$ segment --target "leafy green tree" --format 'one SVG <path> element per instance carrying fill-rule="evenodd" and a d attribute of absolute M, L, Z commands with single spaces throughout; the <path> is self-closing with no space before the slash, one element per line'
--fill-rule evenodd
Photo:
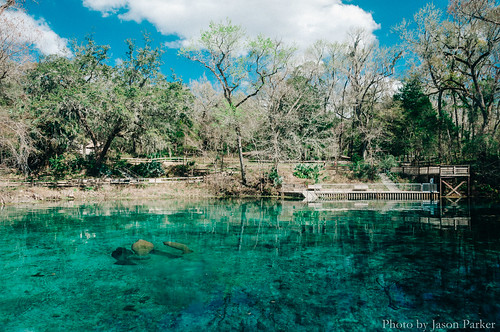
<path fill-rule="evenodd" d="M 148 141 L 143 137 L 160 136 L 167 140 L 168 123 L 171 119 L 172 108 L 185 107 L 188 94 L 180 82 L 168 83 L 160 73 L 162 51 L 152 47 L 150 39 L 145 35 L 144 46 L 138 49 L 133 41 L 126 41 L 129 47 L 125 58 L 120 65 L 113 67 L 107 64 L 109 57 L 109 47 L 98 45 L 89 37 L 85 45 L 75 47 L 75 56 L 71 59 L 58 56 L 53 56 L 43 59 L 29 75 L 27 82 L 27 91 L 30 97 L 29 107 L 43 133 L 45 141 L 43 145 L 49 148 L 42 154 L 46 159 L 90 141 L 94 149 L 95 163 L 95 171 L 100 169 L 113 143 L 119 138 L 132 141 L 132 149 L 137 149 L 137 142 Z M 56 143 L 51 145 L 47 141 Z"/>
<path fill-rule="evenodd" d="M 388 133 L 391 135 L 391 140 L 382 142 L 384 150 L 395 156 L 411 156 L 418 161 L 425 157 L 429 158 L 437 151 L 437 139 L 439 123 L 438 117 L 429 98 L 424 92 L 420 81 L 416 78 L 411 78 L 403 84 L 402 88 L 394 96 L 395 105 L 394 112 L 390 116 L 385 118 Z"/>
<path fill-rule="evenodd" d="M 86 144 L 87 139 L 92 142 L 98 166 L 103 162 L 112 141 L 122 130 L 125 123 L 126 111 L 117 96 L 116 89 L 112 80 L 112 68 L 105 63 L 108 58 L 109 47 L 96 45 L 92 39 L 88 39 L 87 44 L 76 48 L 74 58 L 70 59 L 58 56 L 51 56 L 44 58 L 28 76 L 26 90 L 31 98 L 29 106 L 33 116 L 37 119 L 36 125 L 41 129 L 45 141 L 40 144 L 46 146 L 43 156 L 48 159 L 71 148 L 75 148 L 77 143 Z M 84 135 L 81 140 L 77 140 L 80 135 Z"/>
<path fill-rule="evenodd" d="M 182 82 L 174 77 L 174 82 L 168 82 L 160 71 L 162 50 L 152 47 L 152 41 L 148 35 L 144 35 L 144 46 L 139 48 L 133 40 L 126 40 L 128 49 L 124 60 L 116 68 L 116 75 L 114 75 L 114 83 L 121 89 L 120 93 L 124 106 L 133 116 L 127 135 L 121 135 L 121 140 L 127 151 L 133 154 L 148 155 L 159 151 L 170 150 L 174 147 L 177 151 L 183 146 L 185 133 L 192 124 L 189 115 L 189 104 L 192 96 Z"/>

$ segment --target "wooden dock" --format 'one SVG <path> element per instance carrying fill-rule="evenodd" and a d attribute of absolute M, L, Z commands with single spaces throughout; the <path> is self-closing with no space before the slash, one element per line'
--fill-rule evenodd
<path fill-rule="evenodd" d="M 439 165 L 437 166 L 404 166 L 391 168 L 391 172 L 404 174 L 414 176 L 426 176 L 429 178 L 436 177 L 439 182 L 439 192 L 441 197 L 456 198 L 460 198 L 470 196 L 470 165 Z"/>
<path fill-rule="evenodd" d="M 430 175 L 428 176 L 436 175 L 442 177 L 470 177 L 470 165 L 439 165 L 437 166 L 407 166 L 395 167 L 391 168 L 391 173 L 400 173 L 404 174 L 417 176 L 422 175 Z"/>
<path fill-rule="evenodd" d="M 282 186 L 282 197 L 289 197 L 302 198 L 308 202 L 336 200 L 439 200 L 439 193 L 437 190 L 437 185 L 429 186 L 432 184 L 404 184 L 396 190 L 391 190 L 382 184 L 331 184 L 302 186 L 286 184 Z"/>
<path fill-rule="evenodd" d="M 436 192 L 386 192 L 385 191 L 381 192 L 314 192 L 318 200 L 436 200 L 439 198 L 439 194 Z"/>
<path fill-rule="evenodd" d="M 442 197 L 449 198 L 462 198 L 470 195 L 470 166 L 466 165 L 439 165 L 435 166 L 404 166 L 391 168 L 391 172 L 415 176 L 427 176 L 430 183 L 415 183 L 395 184 L 389 181 L 382 181 L 388 183 L 362 184 L 328 184 L 304 186 L 297 186 L 284 184 L 282 187 L 282 197 L 301 197 L 310 202 L 328 200 L 437 200 Z"/>

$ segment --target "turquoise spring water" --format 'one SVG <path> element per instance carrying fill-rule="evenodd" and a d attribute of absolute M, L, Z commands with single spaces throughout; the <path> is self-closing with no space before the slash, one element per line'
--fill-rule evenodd
<path fill-rule="evenodd" d="M 130 203 L 16 207 L 7 207 L 0 211 L 0 253 L 2 268 L 0 276 L 0 331 L 389 331 L 458 330 L 472 326 L 497 328 L 500 318 L 500 204 L 440 205 L 428 202 L 341 202 L 309 204 L 298 202 L 254 201 L 211 201 L 170 201 L 146 203 L 141 205 Z M 145 259 L 129 261 L 135 265 L 119 265 L 110 254 L 118 247 L 130 248 L 139 238 L 152 242 L 156 250 Z M 187 254 L 164 245 L 163 241 L 173 241 L 185 244 L 195 252 Z"/>

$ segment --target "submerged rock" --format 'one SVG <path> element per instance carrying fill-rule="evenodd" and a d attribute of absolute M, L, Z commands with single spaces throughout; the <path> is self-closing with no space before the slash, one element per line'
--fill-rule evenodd
<path fill-rule="evenodd" d="M 130 250 L 123 247 L 119 247 L 113 251 L 111 255 L 111 256 L 117 260 L 118 261 L 114 264 L 121 265 L 138 265 L 130 260 L 134 256 L 134 252 Z"/>
<path fill-rule="evenodd" d="M 193 252 L 190 248 L 185 245 L 181 243 L 166 241 L 165 240 L 164 245 L 183 251 L 183 254 L 193 253 Z"/>
<path fill-rule="evenodd" d="M 145 256 L 149 254 L 154 248 L 154 245 L 150 242 L 140 239 L 132 245 L 132 249 L 137 255 L 141 256 Z"/>

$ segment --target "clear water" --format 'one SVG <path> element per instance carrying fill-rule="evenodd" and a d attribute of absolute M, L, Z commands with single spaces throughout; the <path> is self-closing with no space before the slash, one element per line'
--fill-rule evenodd
<path fill-rule="evenodd" d="M 494 204 L 445 206 L 429 203 L 363 202 L 339 202 L 308 205 L 298 202 L 253 201 L 167 201 L 135 205 L 131 203 L 48 207 L 8 207 L 0 211 L 0 327 L 4 331 L 330 331 L 382 331 L 391 330 L 422 331 L 423 324 L 441 331 L 462 329 L 465 320 L 499 325 L 500 319 L 500 206 Z M 137 265 L 117 265 L 111 254 L 117 247 L 129 247 L 139 238 L 155 243 L 156 252 L 149 259 L 134 261 Z M 163 245 L 162 241 L 174 241 L 188 245 L 195 253 L 182 255 L 180 251 Z"/>

